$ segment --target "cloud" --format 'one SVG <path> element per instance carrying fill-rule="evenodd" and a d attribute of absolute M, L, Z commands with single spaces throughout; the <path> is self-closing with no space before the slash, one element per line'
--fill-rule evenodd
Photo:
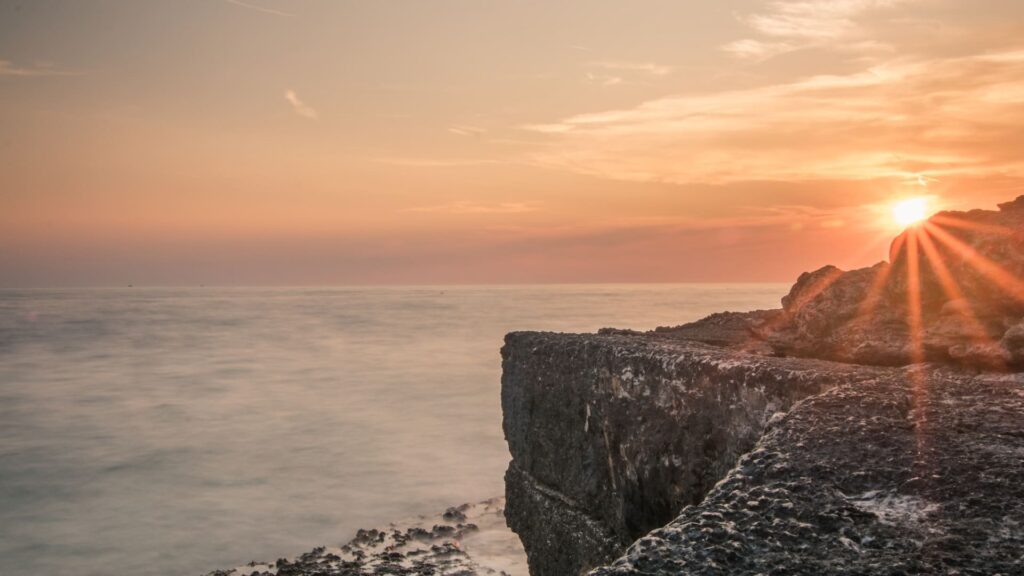
<path fill-rule="evenodd" d="M 683 95 L 652 100 L 631 108 L 575 115 L 554 123 L 523 126 L 546 137 L 548 145 L 534 156 L 539 164 L 618 179 L 714 183 L 748 180 L 782 180 L 907 178 L 1001 173 L 1024 173 L 1024 162 L 1017 153 L 1024 141 L 1024 53 L 1018 47 L 964 57 L 894 60 L 846 74 L 814 76 L 786 83 L 721 92 Z"/>
<path fill-rule="evenodd" d="M 407 211 L 417 212 L 461 214 L 514 214 L 532 212 L 539 210 L 539 204 L 532 202 L 508 202 L 491 205 L 487 205 L 466 201 L 458 201 L 446 204 L 411 208 Z"/>
<path fill-rule="evenodd" d="M 768 42 L 752 39 L 742 39 L 734 41 L 722 46 L 722 50 L 737 58 L 755 60 L 764 60 L 784 53 L 791 52 L 797 49 L 796 45 L 792 43 L 783 41 L 777 42 Z"/>
<path fill-rule="evenodd" d="M 602 74 L 596 74 L 588 71 L 585 75 L 588 81 L 605 86 L 611 86 L 623 83 L 623 79 L 621 76 L 617 76 Z"/>
<path fill-rule="evenodd" d="M 82 74 L 81 72 L 58 69 L 45 65 L 36 65 L 32 67 L 20 67 L 7 60 L 0 60 L 0 77 L 34 77 L 57 76 L 77 76 Z"/>
<path fill-rule="evenodd" d="M 485 129 L 479 127 L 467 125 L 456 125 L 448 128 L 448 132 L 462 136 L 479 136 L 485 133 Z"/>
<path fill-rule="evenodd" d="M 367 157 L 366 161 L 385 164 L 415 168 L 445 168 L 502 164 L 509 163 L 505 160 L 477 158 L 428 158 L 406 157 Z"/>
<path fill-rule="evenodd" d="M 656 76 L 664 76 L 670 74 L 673 69 L 671 66 L 657 64 L 650 62 L 603 61 L 595 61 L 588 65 L 606 70 L 633 72 L 641 72 Z"/>
<path fill-rule="evenodd" d="M 586 72 L 585 76 L 590 82 L 604 86 L 612 86 L 627 83 L 627 76 L 634 77 L 641 76 L 666 76 L 672 73 L 672 67 L 649 62 L 605 61 L 593 61 L 585 65 L 593 70 Z"/>
<path fill-rule="evenodd" d="M 260 12 L 273 15 L 285 17 L 294 17 L 294 14 L 274 9 L 248 3 L 241 0 L 223 0 L 226 2 L 233 5 Z"/>
<path fill-rule="evenodd" d="M 873 12 L 890 8 L 918 0 L 772 0 L 767 2 L 763 11 L 739 16 L 739 20 L 757 33 L 769 38 L 765 40 L 749 38 L 740 39 L 723 45 L 722 49 L 736 58 L 762 60 L 793 51 L 817 47 L 829 47 L 841 50 L 851 50 L 851 42 L 858 43 L 867 33 L 859 19 Z"/>
<path fill-rule="evenodd" d="M 285 98 L 292 107 L 295 113 L 306 118 L 317 120 L 318 116 L 317 111 L 299 99 L 299 98 L 295 92 L 291 90 L 287 90 L 284 95 Z"/>

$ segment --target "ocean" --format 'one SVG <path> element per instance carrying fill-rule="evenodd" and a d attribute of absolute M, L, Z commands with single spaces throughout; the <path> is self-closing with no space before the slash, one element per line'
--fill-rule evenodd
<path fill-rule="evenodd" d="M 0 291 L 0 573 L 46 576 L 195 575 L 248 562 L 297 555 L 319 545 L 335 545 L 352 537 L 359 527 L 379 527 L 397 519 L 436 514 L 449 506 L 483 500 L 503 494 L 503 472 L 510 458 L 501 431 L 499 351 L 504 333 L 515 330 L 593 331 L 605 326 L 640 329 L 684 323 L 717 311 L 774 308 L 789 287 L 781 284 L 661 284 L 450 287 L 250 288 L 139 288 Z"/>

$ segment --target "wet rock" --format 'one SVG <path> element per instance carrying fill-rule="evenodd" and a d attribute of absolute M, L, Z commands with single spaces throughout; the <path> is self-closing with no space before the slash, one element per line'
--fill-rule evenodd
<path fill-rule="evenodd" d="M 461 522 L 466 520 L 465 512 L 466 505 L 458 507 L 451 507 L 446 510 L 443 515 L 443 519 L 447 521 Z"/>
<path fill-rule="evenodd" d="M 273 575 L 282 576 L 457 576 L 506 574 L 502 569 L 507 567 L 525 574 L 521 547 L 504 526 L 504 500 L 493 499 L 473 505 L 467 504 L 452 508 L 435 518 L 421 518 L 412 525 L 403 527 L 392 526 L 387 529 L 360 529 L 352 540 L 336 548 L 318 547 L 293 559 L 282 558 L 271 564 L 252 562 L 236 569 L 211 572 L 207 576 Z M 478 546 L 475 539 L 482 528 L 488 531 L 487 540 Z M 452 524 L 456 517 L 461 519 Z"/>

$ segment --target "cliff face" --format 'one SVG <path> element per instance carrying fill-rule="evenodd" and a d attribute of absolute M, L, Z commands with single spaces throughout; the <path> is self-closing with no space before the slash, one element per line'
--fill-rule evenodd
<path fill-rule="evenodd" d="M 872 379 L 887 369 L 858 367 L 806 359 L 764 357 L 684 339 L 678 330 L 651 334 L 607 333 L 592 335 L 514 333 L 507 336 L 503 352 L 502 400 L 505 432 L 513 458 L 506 475 L 507 521 L 524 542 L 533 576 L 576 574 L 614 560 L 632 541 L 673 519 L 684 506 L 697 504 L 756 442 L 773 416 L 789 409 L 797 401 L 840 384 Z M 681 332 L 687 339 L 703 334 L 722 343 L 748 332 L 722 329 L 722 321 Z"/>

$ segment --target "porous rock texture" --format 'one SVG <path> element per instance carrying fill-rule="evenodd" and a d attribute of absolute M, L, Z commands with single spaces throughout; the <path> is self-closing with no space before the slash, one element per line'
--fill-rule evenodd
<path fill-rule="evenodd" d="M 929 369 L 843 385 L 803 402 L 769 426 L 766 434 L 700 504 L 684 508 L 676 520 L 638 540 L 611 566 L 593 571 L 592 576 L 618 576 L 632 574 L 751 575 L 755 574 L 816 575 L 832 574 L 885 575 L 921 574 L 994 575 L 1024 575 L 1024 486 L 1019 479 L 1024 467 L 1024 382 L 1020 377 L 985 378 L 960 375 Z"/>
<path fill-rule="evenodd" d="M 502 397 L 505 433 L 513 458 L 506 475 L 507 518 L 510 526 L 521 538 L 528 555 L 531 574 L 536 576 L 573 575 L 614 560 L 632 541 L 673 519 L 684 506 L 695 504 L 754 446 L 768 421 L 800 400 L 843 383 L 866 381 L 892 369 L 868 368 L 809 359 L 768 357 L 679 338 L 676 332 L 666 331 L 643 334 L 608 330 L 596 335 L 509 333 L 503 351 Z"/>
<path fill-rule="evenodd" d="M 511 333 L 503 348 L 502 398 L 506 438 L 513 458 L 506 473 L 507 521 L 524 543 L 532 576 L 709 574 L 796 575 L 1024 574 L 1024 374 L 1024 200 L 1023 196 L 996 211 L 946 212 L 904 232 L 893 243 L 889 262 L 848 272 L 830 266 L 801 276 L 778 310 L 718 314 L 688 325 L 642 333 L 607 328 L 596 334 Z"/>

